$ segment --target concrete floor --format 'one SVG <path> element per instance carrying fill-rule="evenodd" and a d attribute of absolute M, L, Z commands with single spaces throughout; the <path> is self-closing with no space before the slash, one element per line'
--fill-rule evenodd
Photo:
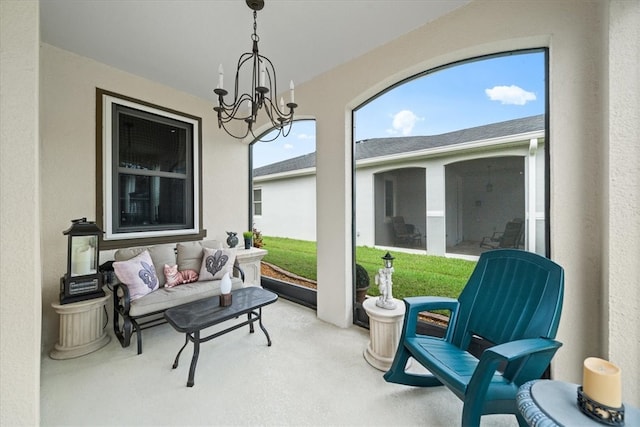
<path fill-rule="evenodd" d="M 58 361 L 43 356 L 41 368 L 41 425 L 46 426 L 336 426 L 451 426 L 460 424 L 462 403 L 445 387 L 424 389 L 386 383 L 382 372 L 370 366 L 362 356 L 369 339 L 368 330 L 354 326 L 344 330 L 319 320 L 314 311 L 282 299 L 263 309 L 263 319 L 273 343 L 269 348 L 259 327 L 253 335 L 245 327 L 202 344 L 193 388 L 185 387 L 193 345 L 184 350 L 178 369 L 171 368 L 175 355 L 184 342 L 184 336 L 165 325 L 143 331 L 143 353 L 137 356 L 135 344 L 123 349 L 115 338 L 106 346 L 96 352 L 74 359 Z M 516 418 L 508 415 L 483 416 L 482 426 L 517 426 Z"/>

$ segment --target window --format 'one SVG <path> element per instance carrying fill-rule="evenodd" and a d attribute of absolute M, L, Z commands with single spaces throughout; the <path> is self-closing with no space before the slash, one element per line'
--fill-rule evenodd
<path fill-rule="evenodd" d="M 260 188 L 255 188 L 253 191 L 253 215 L 257 216 L 261 216 L 262 214 L 262 189 Z"/>
<path fill-rule="evenodd" d="M 98 218 L 102 218 L 101 225 L 105 234 L 103 247 L 119 247 L 118 241 L 126 240 L 128 246 L 132 239 L 150 239 L 149 243 L 194 239 L 204 237 L 201 231 L 200 184 L 200 139 L 201 119 L 97 89 L 98 121 L 98 153 L 103 158 L 99 162 L 98 181 L 102 188 L 98 189 Z"/>

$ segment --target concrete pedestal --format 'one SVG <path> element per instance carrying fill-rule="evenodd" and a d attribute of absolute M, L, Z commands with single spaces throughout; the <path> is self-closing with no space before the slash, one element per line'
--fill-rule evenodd
<path fill-rule="evenodd" d="M 370 337 L 370 341 L 364 352 L 364 357 L 371 366 L 383 371 L 387 371 L 391 365 L 399 342 L 405 311 L 404 301 L 396 300 L 396 309 L 386 309 L 376 306 L 377 297 L 373 298 L 368 298 L 363 302 L 363 307 L 369 317 Z"/>
<path fill-rule="evenodd" d="M 245 274 L 245 286 L 261 286 L 261 270 L 260 265 L 262 258 L 268 253 L 268 251 L 260 248 L 252 247 L 249 249 L 237 248 L 236 255 L 240 269 L 241 267 Z"/>
<path fill-rule="evenodd" d="M 106 332 L 106 320 L 105 305 L 111 295 L 108 291 L 105 296 L 75 303 L 65 304 L 52 303 L 51 305 L 60 316 L 59 340 L 49 355 L 53 359 L 67 359 L 82 356 L 97 350 L 109 343 L 111 338 Z"/>

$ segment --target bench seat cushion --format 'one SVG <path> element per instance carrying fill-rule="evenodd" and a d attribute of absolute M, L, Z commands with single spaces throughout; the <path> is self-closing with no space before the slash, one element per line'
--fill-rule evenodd
<path fill-rule="evenodd" d="M 173 307 L 208 297 L 220 295 L 220 280 L 215 280 L 211 281 L 200 281 L 191 283 L 183 284 L 172 288 L 162 287 L 144 296 L 131 302 L 129 313 L 132 317 L 142 316 L 151 313 L 163 311 L 169 308 Z M 243 287 L 243 283 L 240 278 L 232 277 L 232 290 L 238 289 Z"/>

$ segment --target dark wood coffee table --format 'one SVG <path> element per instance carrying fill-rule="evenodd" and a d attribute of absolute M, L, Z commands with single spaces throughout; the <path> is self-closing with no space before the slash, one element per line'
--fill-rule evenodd
<path fill-rule="evenodd" d="M 196 366 L 198 360 L 200 344 L 244 326 L 249 325 L 251 334 L 255 331 L 253 323 L 257 321 L 267 339 L 268 346 L 272 346 L 269 334 L 262 324 L 262 307 L 273 303 L 279 298 L 276 294 L 258 287 L 248 287 L 232 291 L 232 304 L 226 307 L 220 306 L 220 298 L 217 296 L 204 299 L 165 310 L 164 315 L 169 324 L 171 324 L 176 331 L 185 333 L 185 343 L 179 351 L 173 365 L 173 369 L 177 368 L 181 353 L 190 341 L 194 343 L 194 349 L 187 384 L 188 388 L 193 386 Z M 200 337 L 201 330 L 244 315 L 248 315 L 248 320 L 233 325 L 228 328 L 205 337 Z"/>

